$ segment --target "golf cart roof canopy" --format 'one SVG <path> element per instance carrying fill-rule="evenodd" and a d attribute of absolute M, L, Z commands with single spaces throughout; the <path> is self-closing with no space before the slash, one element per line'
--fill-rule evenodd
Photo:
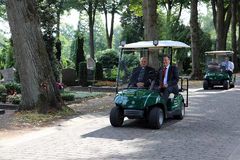
<path fill-rule="evenodd" d="M 124 46 L 120 46 L 119 48 L 126 49 L 141 49 L 145 48 L 145 49 L 149 48 L 154 49 L 156 48 L 157 49 L 169 47 L 174 48 L 190 48 L 190 46 L 184 43 L 179 41 L 165 40 L 158 40 L 154 41 L 141 41 L 133 43 L 125 44 Z M 153 44 L 155 43 L 156 45 Z"/>
<path fill-rule="evenodd" d="M 235 53 L 232 51 L 208 51 L 204 53 L 206 54 L 210 54 L 223 55 L 231 55 Z"/>

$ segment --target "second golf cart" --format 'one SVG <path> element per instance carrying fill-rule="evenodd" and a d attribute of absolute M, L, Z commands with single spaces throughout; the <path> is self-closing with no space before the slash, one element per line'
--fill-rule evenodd
<path fill-rule="evenodd" d="M 169 55 L 172 57 L 172 49 L 183 48 L 189 48 L 189 46 L 184 43 L 176 41 L 141 41 L 136 43 L 126 44 L 121 45 L 121 53 L 119 57 L 119 63 L 117 79 L 116 95 L 114 100 L 115 106 L 110 113 L 110 122 L 112 126 L 117 127 L 123 126 L 122 125 L 126 116 L 129 119 L 145 119 L 148 123 L 151 128 L 158 129 L 162 126 L 165 119 L 172 117 L 179 119 L 183 119 L 185 113 L 185 109 L 188 105 L 188 78 L 180 78 L 180 85 L 179 94 L 173 96 L 169 98 L 167 102 L 163 99 L 161 93 L 157 90 L 153 89 L 152 87 L 148 88 L 139 88 L 127 87 L 125 81 L 121 80 L 121 77 L 124 77 L 122 72 L 121 67 L 124 61 L 124 57 L 130 54 L 139 55 L 137 59 L 141 56 L 149 57 L 149 54 L 156 53 L 163 53 L 167 50 Z M 155 85 L 154 84 L 155 79 L 151 79 L 151 86 Z M 158 61 L 162 61 L 161 56 L 160 56 Z M 132 68 L 130 67 L 122 67 L 125 68 Z"/>
<path fill-rule="evenodd" d="M 214 87 L 215 86 L 223 86 L 224 89 L 234 88 L 235 84 L 236 75 L 233 74 L 231 77 L 226 71 L 226 69 L 222 64 L 224 61 L 224 59 L 226 56 L 232 58 L 234 53 L 232 52 L 234 51 L 207 51 L 209 52 L 205 52 L 206 62 L 206 73 L 204 76 L 203 86 L 204 90 L 206 90 Z"/>

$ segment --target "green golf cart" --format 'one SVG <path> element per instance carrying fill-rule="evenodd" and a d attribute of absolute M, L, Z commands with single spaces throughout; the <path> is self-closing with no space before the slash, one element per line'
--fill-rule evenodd
<path fill-rule="evenodd" d="M 223 86 L 224 89 L 234 88 L 235 84 L 236 75 L 234 74 L 231 76 L 227 73 L 226 68 L 221 64 L 224 62 L 224 58 L 227 56 L 232 58 L 234 53 L 232 52 L 234 51 L 207 51 L 206 53 L 205 51 L 206 65 L 206 73 L 204 76 L 203 85 L 203 89 L 206 90 L 212 88 L 216 86 Z"/>
<path fill-rule="evenodd" d="M 140 88 L 128 87 L 126 82 L 120 79 L 124 77 L 121 69 L 121 65 L 124 60 L 124 55 L 134 54 L 135 55 L 139 54 L 138 60 L 142 56 L 148 57 L 150 54 L 158 52 L 159 63 L 163 61 L 162 60 L 161 54 L 163 55 L 166 50 L 171 57 L 172 57 L 173 50 L 180 48 L 191 48 L 184 43 L 176 41 L 141 41 L 134 43 L 126 44 L 122 44 L 121 48 L 121 52 L 119 58 L 119 62 L 117 80 L 116 95 L 114 100 L 115 106 L 110 113 L 110 122 L 112 126 L 117 127 L 123 126 L 122 125 L 126 116 L 129 119 L 145 119 L 148 123 L 151 128 L 155 129 L 159 129 L 163 124 L 165 119 L 170 118 L 183 119 L 185 112 L 185 107 L 188 107 L 188 78 L 180 77 L 179 86 L 179 94 L 170 96 L 167 102 L 162 98 L 162 93 L 155 87 L 153 87 L 157 79 L 151 79 L 151 86 L 148 88 Z M 157 78 L 157 76 L 154 77 Z"/>

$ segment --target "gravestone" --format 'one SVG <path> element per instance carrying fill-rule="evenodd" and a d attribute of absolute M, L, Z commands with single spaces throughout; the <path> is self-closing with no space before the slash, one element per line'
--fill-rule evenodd
<path fill-rule="evenodd" d="M 94 80 L 95 78 L 94 72 L 96 65 L 96 63 L 91 57 L 87 59 L 87 79 L 90 80 Z"/>
<path fill-rule="evenodd" d="M 1 75 L 2 73 L 3 79 L 0 81 L 4 83 L 13 82 L 15 81 L 15 75 L 16 69 L 13 67 L 9 68 L 1 70 L 0 71 Z"/>
<path fill-rule="evenodd" d="M 77 77 L 76 70 L 71 68 L 64 68 L 66 69 L 62 69 L 62 83 L 65 85 L 70 86 L 77 85 Z"/>

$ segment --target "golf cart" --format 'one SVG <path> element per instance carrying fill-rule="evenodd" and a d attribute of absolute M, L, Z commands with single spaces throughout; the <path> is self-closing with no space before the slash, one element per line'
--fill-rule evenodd
<path fill-rule="evenodd" d="M 227 56 L 232 58 L 234 53 L 232 52 L 234 51 L 207 51 L 206 53 L 205 51 L 206 63 L 206 73 L 204 77 L 203 84 L 204 91 L 215 86 L 223 86 L 224 90 L 225 89 L 233 88 L 235 83 L 236 75 L 233 74 L 230 78 L 229 74 L 226 71 L 224 66 L 222 66 L 223 61 L 224 63 L 224 58 Z"/>
<path fill-rule="evenodd" d="M 173 49 L 182 48 L 191 48 L 184 43 L 176 41 L 155 41 L 142 41 L 128 44 L 124 44 L 120 47 L 121 51 L 119 58 L 119 62 L 117 80 L 116 95 L 114 101 L 116 106 L 111 110 L 110 115 L 110 122 L 112 126 L 117 127 L 121 127 L 124 121 L 124 117 L 127 117 L 129 119 L 145 119 L 148 123 L 151 128 L 155 129 L 159 129 L 163 124 L 164 120 L 168 118 L 172 118 L 183 119 L 185 112 L 185 107 L 188 107 L 188 78 L 180 77 L 179 84 L 180 85 L 179 94 L 175 95 L 171 95 L 167 102 L 162 98 L 162 94 L 158 89 L 154 89 L 154 84 L 156 80 L 157 76 L 151 79 L 151 86 L 148 88 L 140 88 L 128 87 L 121 79 L 122 74 L 120 62 L 124 61 L 124 55 L 131 54 L 135 54 L 139 53 L 138 60 L 142 56 L 148 57 L 151 53 L 163 53 L 167 50 L 169 55 L 172 57 L 172 53 Z M 162 62 L 162 57 L 158 55 L 159 62 Z M 172 59 L 171 57 L 171 65 L 172 63 Z M 181 94 L 184 92 L 185 95 Z"/>

